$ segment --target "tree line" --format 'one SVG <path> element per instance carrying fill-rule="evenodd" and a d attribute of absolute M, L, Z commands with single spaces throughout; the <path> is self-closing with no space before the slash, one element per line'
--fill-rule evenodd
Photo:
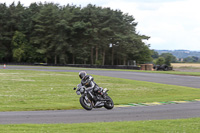
<path fill-rule="evenodd" d="M 200 58 L 195 56 L 188 56 L 188 57 L 180 59 L 180 57 L 178 61 L 178 62 L 191 63 L 200 63 Z"/>
<path fill-rule="evenodd" d="M 150 38 L 145 35 L 140 35 L 136 30 L 137 23 L 132 15 L 130 15 L 119 10 L 113 10 L 109 8 L 105 8 L 90 4 L 85 7 L 82 7 L 74 5 L 66 5 L 62 6 L 58 4 L 50 3 L 32 3 L 27 7 L 23 6 L 19 1 L 17 4 L 13 3 L 8 6 L 4 3 L 0 3 L 0 62 L 25 62 L 29 63 L 40 62 L 58 64 L 86 64 L 109 65 L 126 65 L 128 60 L 135 60 L 139 63 L 147 62 L 152 60 L 151 55 L 151 51 L 148 45 L 142 41 L 146 39 Z"/>
<path fill-rule="evenodd" d="M 153 64 L 157 65 L 161 65 L 165 64 L 166 65 L 171 66 L 171 63 L 176 63 L 177 62 L 177 58 L 171 53 L 163 53 L 159 55 L 159 53 L 154 50 L 152 50 L 152 52 Z"/>
<path fill-rule="evenodd" d="M 195 56 L 190 56 L 183 58 L 178 58 L 172 53 L 167 53 L 169 52 L 159 54 L 157 51 L 153 50 L 152 51 L 153 64 L 159 65 L 164 64 L 166 64 L 170 66 L 170 63 L 200 63 L 200 58 Z"/>

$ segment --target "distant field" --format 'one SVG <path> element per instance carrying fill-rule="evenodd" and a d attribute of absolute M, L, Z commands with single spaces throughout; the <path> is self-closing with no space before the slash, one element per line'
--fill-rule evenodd
<path fill-rule="evenodd" d="M 200 70 L 200 63 L 172 63 L 171 65 L 175 68 L 199 68 Z"/>

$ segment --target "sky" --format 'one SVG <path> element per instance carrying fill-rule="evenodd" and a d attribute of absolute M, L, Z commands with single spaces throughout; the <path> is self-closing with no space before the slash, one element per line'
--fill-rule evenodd
<path fill-rule="evenodd" d="M 133 16 L 138 24 L 136 28 L 137 33 L 143 35 L 150 36 L 149 40 L 145 41 L 146 44 L 150 44 L 150 49 L 163 50 L 187 50 L 200 51 L 200 14 L 199 16 L 200 10 L 199 6 L 200 4 L 200 0 L 20 0 L 20 1 L 24 6 L 28 6 L 34 2 L 44 2 L 44 1 L 56 3 L 62 5 L 72 4 L 83 7 L 88 4 L 92 4 L 98 6 L 105 7 L 109 7 L 114 10 L 116 9 L 120 10 L 124 13 L 128 13 L 128 14 Z M 5 3 L 9 5 L 14 1 L 16 4 L 19 0 L 4 0 L 0 0 L 0 3 Z"/>

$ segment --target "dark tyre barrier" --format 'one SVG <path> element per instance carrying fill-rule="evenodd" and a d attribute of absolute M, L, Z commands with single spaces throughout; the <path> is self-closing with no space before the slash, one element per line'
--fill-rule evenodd
<path fill-rule="evenodd" d="M 157 72 L 157 70 L 161 70 L 166 71 L 173 70 L 173 67 L 169 67 L 169 66 L 164 64 L 162 65 L 156 65 L 153 67 Z"/>

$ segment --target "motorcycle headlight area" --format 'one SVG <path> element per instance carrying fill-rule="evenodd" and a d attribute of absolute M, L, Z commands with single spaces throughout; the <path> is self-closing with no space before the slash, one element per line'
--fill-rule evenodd
<path fill-rule="evenodd" d="M 82 93 L 84 92 L 84 88 L 82 87 L 80 90 L 81 94 Z"/>
<path fill-rule="evenodd" d="M 76 91 L 77 95 L 80 95 L 80 91 Z"/>

